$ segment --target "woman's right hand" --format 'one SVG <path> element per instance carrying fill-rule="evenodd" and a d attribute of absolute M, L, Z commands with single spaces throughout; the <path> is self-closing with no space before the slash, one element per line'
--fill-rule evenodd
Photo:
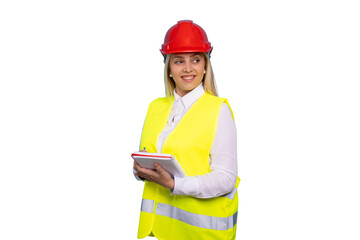
<path fill-rule="evenodd" d="M 141 167 L 135 160 L 134 162 L 134 169 L 137 171 L 134 174 L 142 179 L 156 183 L 162 186 L 171 190 L 173 190 L 175 185 L 175 181 L 167 171 L 161 167 L 161 165 L 157 163 L 154 164 L 155 169 L 154 170 Z"/>

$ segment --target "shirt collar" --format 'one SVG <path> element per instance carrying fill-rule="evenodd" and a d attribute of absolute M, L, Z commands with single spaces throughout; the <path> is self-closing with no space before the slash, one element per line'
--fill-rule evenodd
<path fill-rule="evenodd" d="M 181 97 L 177 94 L 175 90 L 174 89 L 174 94 L 175 102 L 181 101 L 185 107 L 187 109 L 191 107 L 193 103 L 197 101 L 205 92 L 203 85 L 203 83 L 201 83 L 195 88 L 191 91 L 182 97 Z"/>

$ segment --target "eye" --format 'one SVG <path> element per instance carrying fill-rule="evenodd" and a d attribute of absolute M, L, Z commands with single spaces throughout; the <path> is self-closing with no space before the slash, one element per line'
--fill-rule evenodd
<path fill-rule="evenodd" d="M 201 62 L 200 61 L 200 59 L 196 58 L 192 61 L 195 63 Z"/>
<path fill-rule="evenodd" d="M 175 59 L 174 64 L 180 64 L 184 62 L 181 60 L 176 60 Z"/>

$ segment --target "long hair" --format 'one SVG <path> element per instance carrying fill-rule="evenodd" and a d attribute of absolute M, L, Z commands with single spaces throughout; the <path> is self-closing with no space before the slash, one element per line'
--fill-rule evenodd
<path fill-rule="evenodd" d="M 206 72 L 202 81 L 203 82 L 204 90 L 209 93 L 215 96 L 218 96 L 215 79 L 209 56 L 205 53 L 200 53 L 204 55 L 205 63 L 205 68 Z M 176 86 L 174 81 L 170 76 L 170 64 L 171 54 L 168 54 L 166 57 L 164 71 L 164 75 L 165 91 L 166 97 L 172 97 L 173 95 L 174 90 Z"/>

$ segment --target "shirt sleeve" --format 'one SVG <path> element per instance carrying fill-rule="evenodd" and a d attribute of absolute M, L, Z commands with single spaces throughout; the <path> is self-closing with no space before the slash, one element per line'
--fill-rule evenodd
<path fill-rule="evenodd" d="M 232 191 L 235 187 L 237 176 L 237 144 L 236 127 L 232 117 L 232 113 L 227 104 L 224 103 L 221 107 L 219 115 L 218 125 L 213 144 L 210 151 L 210 168 L 211 172 L 204 175 L 191 177 L 182 177 L 184 178 L 175 177 L 175 186 L 172 195 L 188 195 L 199 198 L 212 198 L 226 194 Z"/>
<path fill-rule="evenodd" d="M 135 178 L 139 181 L 144 181 L 144 179 L 134 174 L 137 173 L 137 172 L 133 167 L 133 173 Z"/>

